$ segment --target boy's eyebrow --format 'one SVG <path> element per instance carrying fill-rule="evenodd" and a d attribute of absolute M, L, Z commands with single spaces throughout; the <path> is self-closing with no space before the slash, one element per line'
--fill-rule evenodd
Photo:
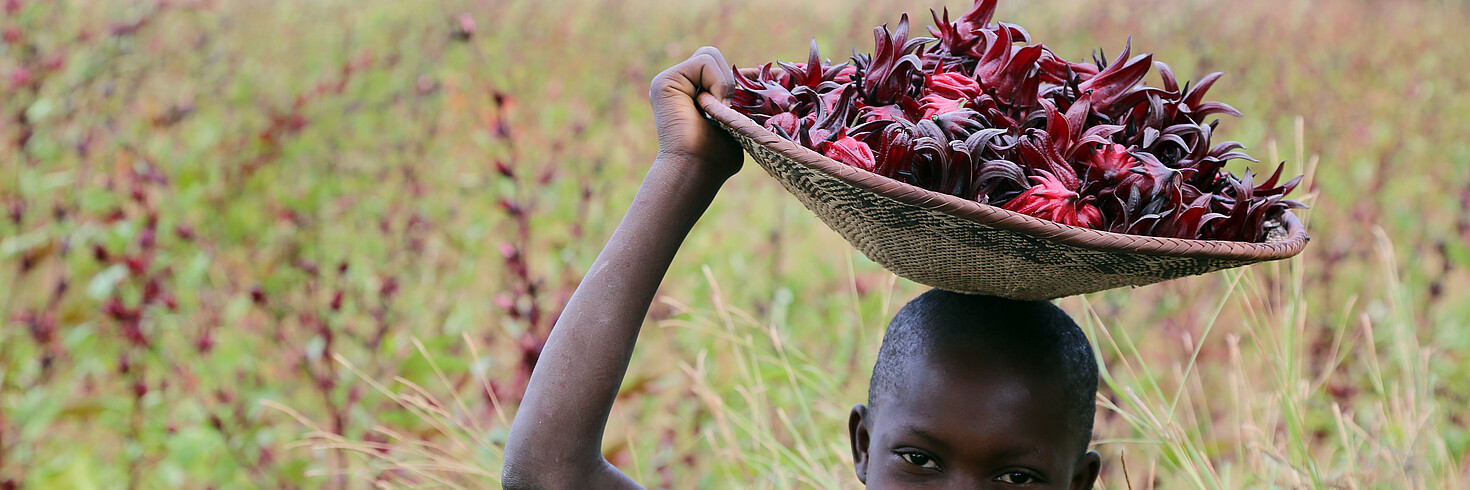
<path fill-rule="evenodd" d="M 914 425 L 905 425 L 899 427 L 900 430 L 914 435 L 926 440 L 929 444 L 947 449 L 949 447 L 948 443 L 941 438 L 929 432 L 924 429 Z"/>
<path fill-rule="evenodd" d="M 897 428 L 900 430 L 914 435 L 925 440 L 930 444 L 940 449 L 950 449 L 949 444 L 943 439 L 920 427 L 913 425 L 905 425 Z M 1028 448 L 1018 447 L 1013 447 L 991 453 L 989 456 L 993 458 L 1007 460 L 1019 459 L 1038 454 L 1042 452 L 1041 448 L 1033 447 Z"/>
<path fill-rule="evenodd" d="M 996 452 L 992 456 L 998 459 L 1011 460 L 1016 460 L 1041 453 L 1040 448 L 1035 448 L 1025 449 L 1017 448 L 1015 449 L 1009 449 Z"/>

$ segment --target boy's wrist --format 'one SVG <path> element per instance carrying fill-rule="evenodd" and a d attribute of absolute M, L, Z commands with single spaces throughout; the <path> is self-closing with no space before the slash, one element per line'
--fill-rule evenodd
<path fill-rule="evenodd" d="M 694 184 L 702 187 L 712 186 L 715 191 L 727 180 L 734 175 L 738 168 L 732 169 L 723 168 L 697 156 L 684 154 L 660 152 L 656 155 L 653 168 L 670 171 L 688 184 Z"/>

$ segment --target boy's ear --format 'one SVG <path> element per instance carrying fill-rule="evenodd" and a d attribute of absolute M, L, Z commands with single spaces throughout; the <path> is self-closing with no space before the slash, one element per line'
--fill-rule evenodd
<path fill-rule="evenodd" d="M 1100 457 L 1099 452 L 1095 451 L 1088 451 L 1081 459 L 1080 463 L 1075 470 L 1070 487 L 1071 490 L 1091 490 L 1094 486 L 1096 480 L 1100 472 Z"/>
<path fill-rule="evenodd" d="M 862 404 L 857 404 L 852 409 L 849 422 L 850 443 L 853 454 L 854 469 L 859 480 L 866 485 L 866 474 L 868 459 L 870 437 L 868 427 L 868 408 Z"/>

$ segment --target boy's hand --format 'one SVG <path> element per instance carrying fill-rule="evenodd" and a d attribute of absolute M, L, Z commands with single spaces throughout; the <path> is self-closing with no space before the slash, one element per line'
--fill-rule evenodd
<path fill-rule="evenodd" d="M 707 120 L 694 99 L 701 92 L 708 92 L 722 100 L 727 100 L 733 90 L 729 74 L 730 66 L 717 48 L 707 46 L 699 49 L 689 59 L 662 72 L 652 80 L 649 96 L 653 110 L 658 133 L 660 158 L 675 158 L 694 166 L 693 171 L 706 172 L 708 176 L 724 179 L 738 172 L 742 164 L 744 154 L 739 144 L 713 122 Z"/>

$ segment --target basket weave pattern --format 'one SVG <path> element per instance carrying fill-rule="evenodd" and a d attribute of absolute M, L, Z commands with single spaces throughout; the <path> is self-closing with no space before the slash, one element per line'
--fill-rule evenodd
<path fill-rule="evenodd" d="M 938 193 L 846 166 L 773 134 L 706 93 L 698 100 L 708 115 L 734 136 L 755 161 L 818 217 L 868 257 L 899 276 L 945 290 L 1026 300 L 1051 299 L 1126 286 L 1141 286 L 1180 277 L 1195 275 L 1296 255 L 1308 241 L 1300 222 L 1288 211 L 1267 243 L 1251 243 L 1177 239 L 1117 234 L 1069 226 Z"/>

